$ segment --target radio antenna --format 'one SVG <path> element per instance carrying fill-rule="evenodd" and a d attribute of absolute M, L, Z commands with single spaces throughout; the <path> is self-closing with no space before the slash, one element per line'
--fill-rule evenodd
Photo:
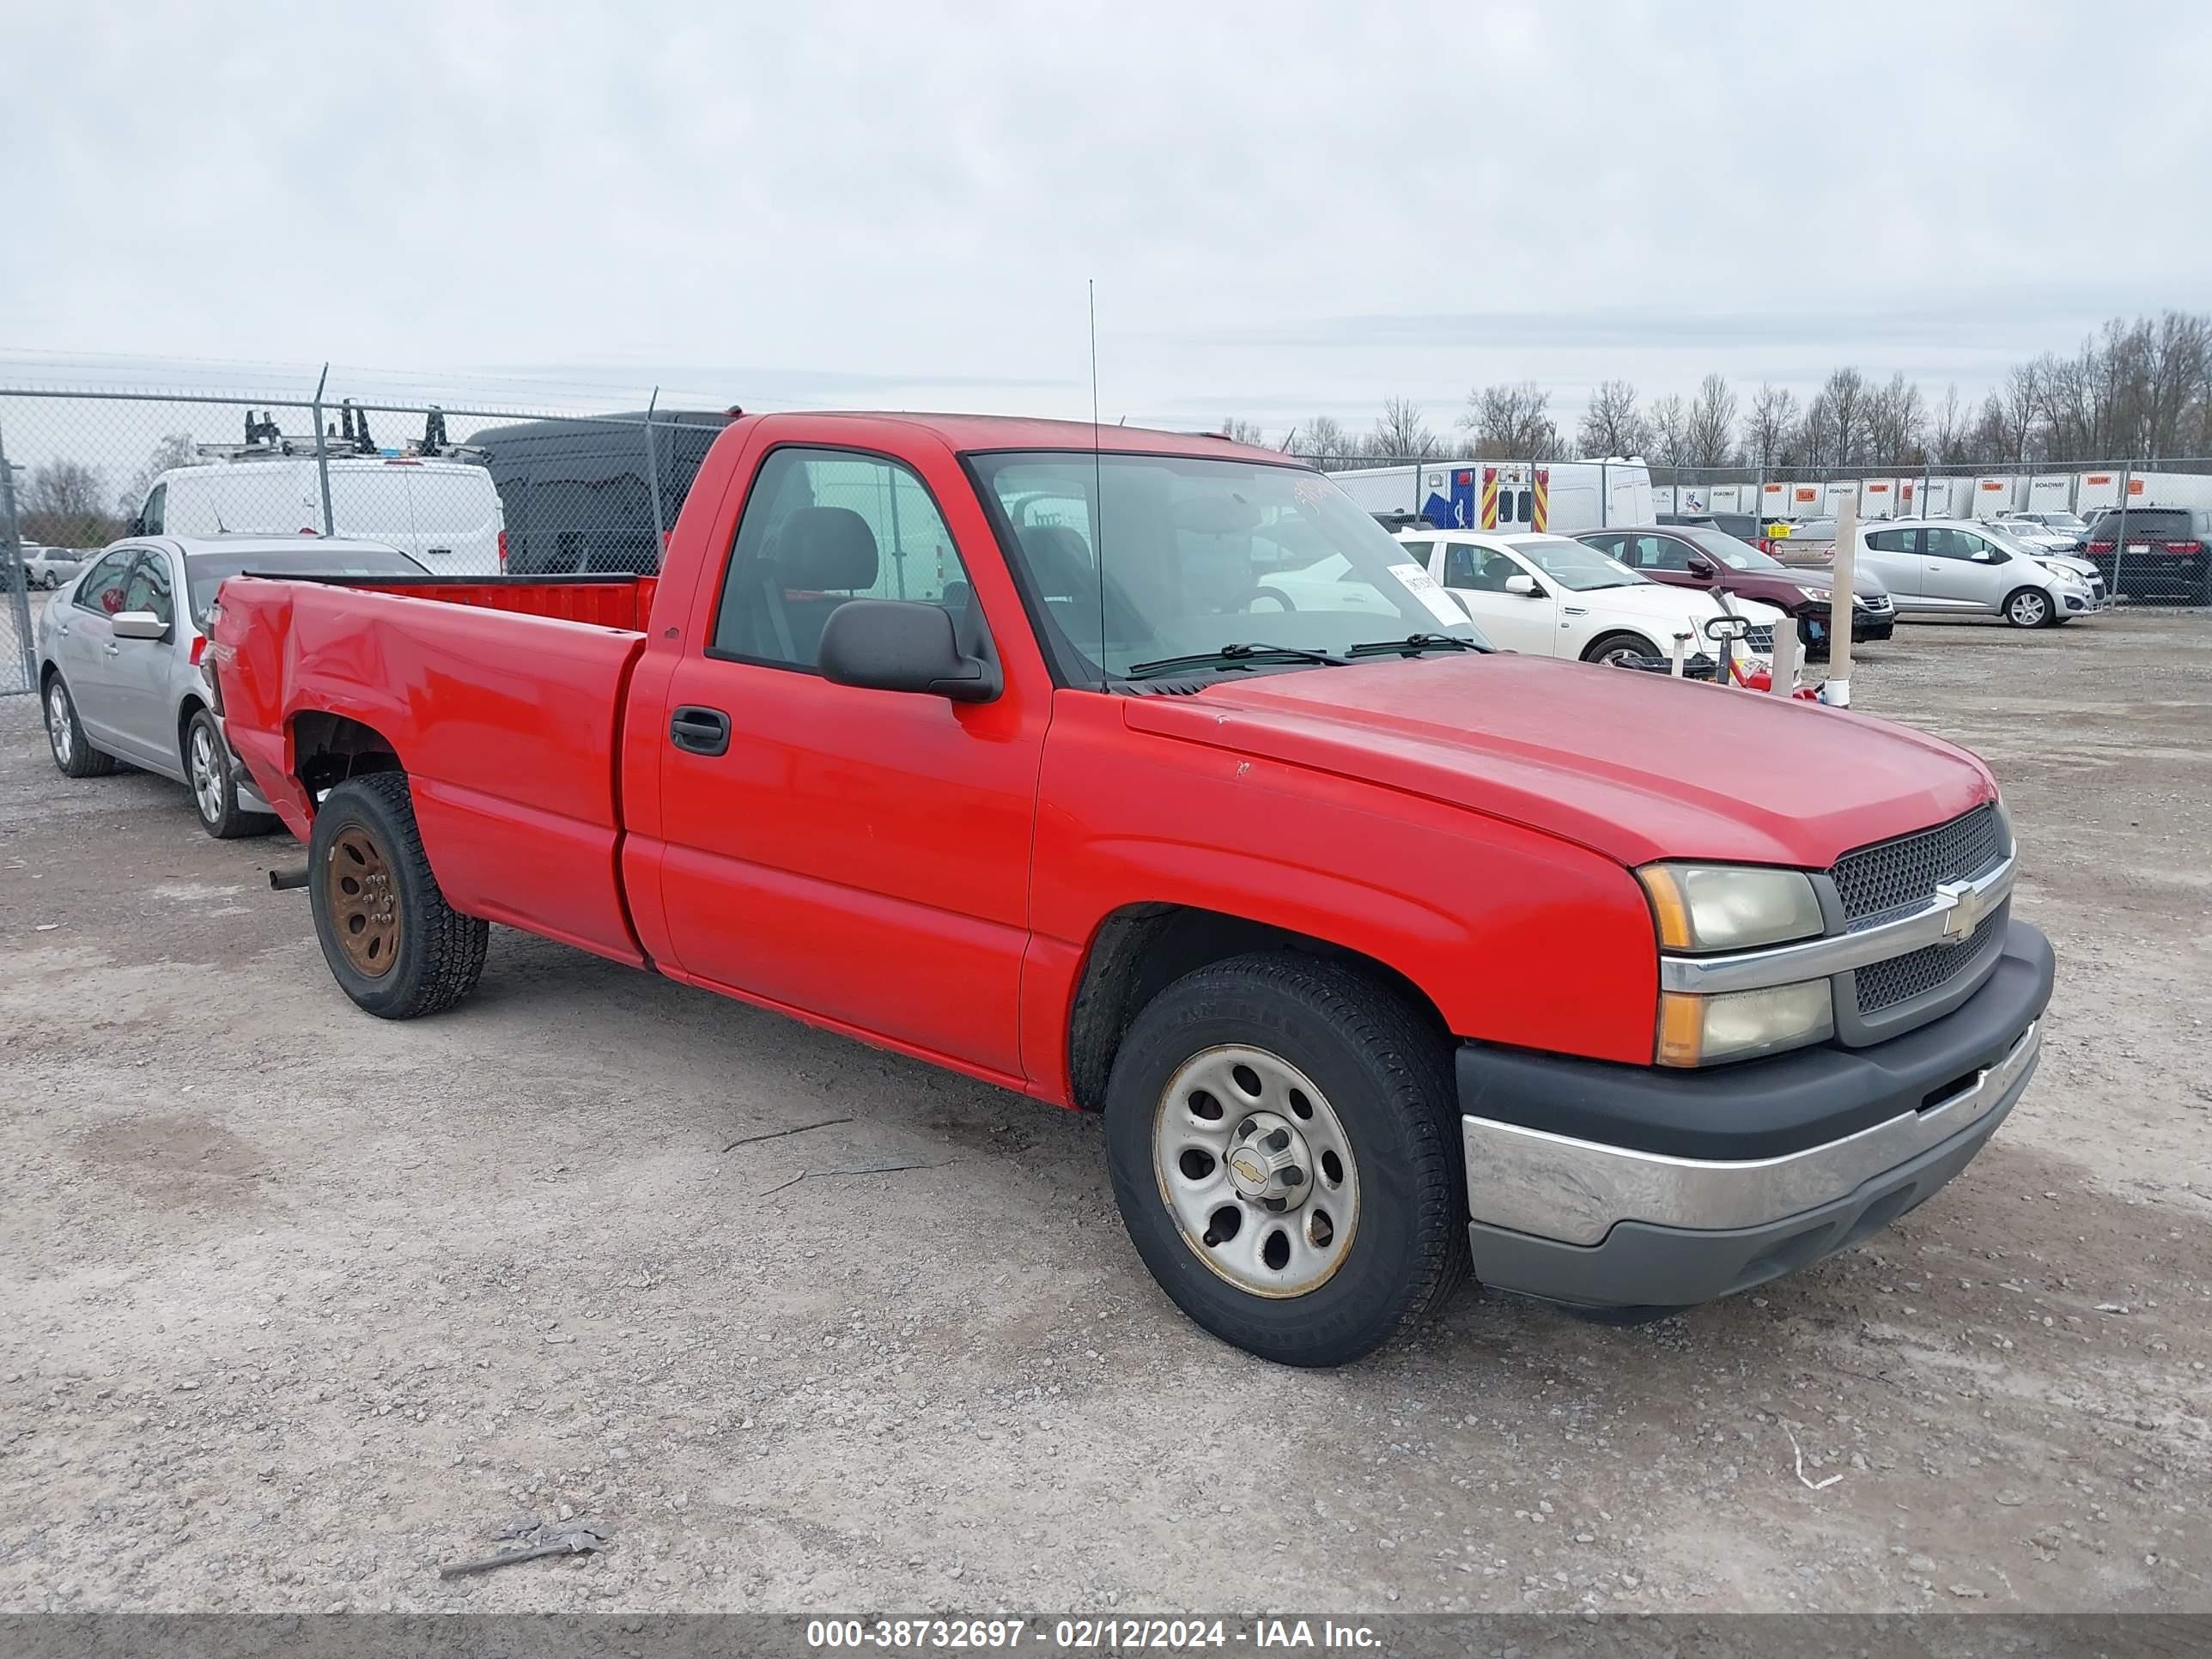
<path fill-rule="evenodd" d="M 1093 552 L 1098 589 L 1099 651 L 1097 659 L 1102 674 L 1106 672 L 1103 514 L 1103 454 L 1098 385 L 1095 278 L 1086 278 L 1094 457 L 1094 495 L 1092 506 Z"/>

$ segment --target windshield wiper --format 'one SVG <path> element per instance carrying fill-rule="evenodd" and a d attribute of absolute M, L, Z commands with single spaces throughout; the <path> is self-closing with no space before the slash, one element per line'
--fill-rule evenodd
<path fill-rule="evenodd" d="M 1142 678 L 1164 672 L 1211 666 L 1237 665 L 1252 663 L 1305 662 L 1343 666 L 1349 659 L 1318 651 L 1257 642 L 1231 642 L 1212 652 L 1180 655 L 1131 665 L 1119 677 L 1125 679 Z"/>
<path fill-rule="evenodd" d="M 1356 643 L 1346 647 L 1346 657 L 1394 653 L 1412 656 L 1425 650 L 1447 649 L 1486 652 L 1492 648 L 1465 637 L 1431 633 L 1414 633 L 1401 639 Z"/>

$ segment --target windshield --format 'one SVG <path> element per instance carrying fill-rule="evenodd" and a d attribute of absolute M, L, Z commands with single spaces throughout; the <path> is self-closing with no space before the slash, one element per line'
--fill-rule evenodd
<path fill-rule="evenodd" d="M 1486 644 L 1459 604 L 1430 578 L 1417 553 L 1392 538 L 1334 482 L 1303 468 L 1202 459 L 1083 452 L 1014 452 L 969 457 L 982 494 L 1005 517 L 1008 556 L 1020 566 L 1064 677 L 1079 682 L 1122 675 L 1133 666 L 1255 644 L 1338 656 L 1354 645 L 1432 633 Z M 1193 667 L 1191 672 L 1261 672 L 1261 663 L 1233 659 Z"/>
<path fill-rule="evenodd" d="M 1740 570 L 1764 570 L 1785 568 L 1780 562 L 1740 539 L 1718 530 L 1692 529 L 1687 533 L 1700 549 L 1722 561 L 1730 568 Z"/>
<path fill-rule="evenodd" d="M 1510 538 L 1507 545 L 1560 586 L 1577 592 L 1645 583 L 1650 579 L 1591 547 L 1567 538 L 1546 536 Z"/>
<path fill-rule="evenodd" d="M 343 550 L 283 548 L 187 554 L 185 562 L 190 607 L 196 624 L 204 629 L 208 611 L 223 580 L 249 571 L 273 575 L 353 577 L 414 576 L 428 574 L 424 567 L 393 549 L 347 549 Z"/>

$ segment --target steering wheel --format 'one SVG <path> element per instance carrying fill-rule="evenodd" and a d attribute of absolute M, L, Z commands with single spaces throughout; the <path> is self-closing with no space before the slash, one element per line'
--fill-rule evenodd
<path fill-rule="evenodd" d="M 1255 610 L 1261 601 L 1272 601 L 1277 610 L 1286 612 L 1297 611 L 1297 607 L 1289 593 L 1273 585 L 1262 584 L 1255 586 L 1247 601 L 1246 608 L 1248 611 Z"/>

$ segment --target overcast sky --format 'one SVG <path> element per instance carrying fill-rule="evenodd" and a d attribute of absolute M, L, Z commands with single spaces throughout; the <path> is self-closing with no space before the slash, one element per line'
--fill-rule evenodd
<path fill-rule="evenodd" d="M 710 402 L 1089 411 L 1085 281 L 1096 277 L 1103 414 L 1195 426 L 1237 414 L 1279 432 L 1316 413 L 1364 427 L 1386 394 L 1415 397 L 1444 426 L 1474 384 L 1534 376 L 1569 426 L 1596 380 L 1626 374 L 1649 395 L 1689 388 L 1707 369 L 1806 386 L 1843 361 L 1976 392 L 2014 360 L 2077 340 L 2111 313 L 2212 303 L 2212 5 L 2201 4 L 1480 4 L 773 5 L 674 0 L 634 5 L 223 6 L 0 3 L 0 141 L 9 207 L 0 288 L 0 382 L 95 353 L 119 379 L 179 379 L 137 358 L 371 365 L 439 386 L 539 379 L 627 390 L 659 383 Z"/>

